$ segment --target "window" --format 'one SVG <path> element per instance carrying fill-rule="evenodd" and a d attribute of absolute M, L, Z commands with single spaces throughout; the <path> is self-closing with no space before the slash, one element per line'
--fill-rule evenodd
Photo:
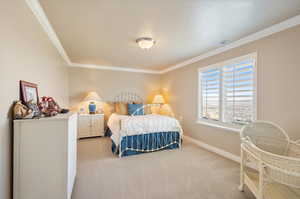
<path fill-rule="evenodd" d="M 242 125 L 249 123 L 256 119 L 256 53 L 247 55 L 203 68 L 199 68 L 199 122 L 228 128 L 235 128 L 239 129 Z"/>

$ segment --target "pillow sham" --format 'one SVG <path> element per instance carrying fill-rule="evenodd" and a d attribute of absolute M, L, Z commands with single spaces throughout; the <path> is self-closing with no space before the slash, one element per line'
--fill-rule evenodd
<path fill-rule="evenodd" d="M 104 118 L 106 122 L 107 122 L 110 116 L 114 113 L 115 113 L 115 104 L 112 102 L 103 102 L 105 103 L 101 103 L 103 104 L 103 108 Z"/>
<path fill-rule="evenodd" d="M 128 104 L 128 114 L 130 115 L 134 114 L 135 115 L 144 115 L 144 111 L 143 104 Z"/>
<path fill-rule="evenodd" d="M 163 115 L 171 117 L 175 117 L 175 114 L 174 114 L 172 109 L 170 105 L 169 104 L 165 104 L 161 106 L 159 112 L 160 115 Z"/>
<path fill-rule="evenodd" d="M 127 103 L 126 103 L 119 102 L 115 103 L 115 110 L 117 114 L 124 115 L 128 115 L 128 110 Z"/>

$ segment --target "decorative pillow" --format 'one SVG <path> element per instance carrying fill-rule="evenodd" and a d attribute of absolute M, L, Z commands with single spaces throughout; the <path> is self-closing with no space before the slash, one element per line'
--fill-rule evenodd
<path fill-rule="evenodd" d="M 134 114 L 135 115 L 144 115 L 144 111 L 143 104 L 128 104 L 128 114 L 130 115 Z M 139 109 L 138 111 L 136 110 Z"/>
<path fill-rule="evenodd" d="M 119 102 L 115 103 L 115 110 L 117 114 L 124 115 L 128 115 L 128 110 L 127 103 L 126 103 Z"/>
<path fill-rule="evenodd" d="M 112 113 L 115 113 L 115 104 L 112 102 L 104 102 L 103 105 L 103 110 L 105 122 L 105 126 L 107 122 Z"/>
<path fill-rule="evenodd" d="M 152 105 L 150 104 L 145 106 L 144 107 L 144 113 L 145 115 L 152 114 L 152 110 L 151 109 Z"/>

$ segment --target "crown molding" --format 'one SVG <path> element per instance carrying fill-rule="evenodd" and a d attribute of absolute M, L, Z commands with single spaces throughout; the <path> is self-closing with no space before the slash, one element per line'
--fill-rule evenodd
<path fill-rule="evenodd" d="M 213 56 L 227 51 L 232 49 L 249 43 L 263 38 L 273 34 L 287 29 L 296 26 L 300 24 L 300 15 L 298 15 L 282 22 L 274 25 L 262 30 L 257 32 L 238 40 L 231 43 L 223 47 L 218 48 L 201 55 L 185 61 L 160 71 L 161 73 L 162 74 L 175 70 L 194 63 L 199 61 Z"/>
<path fill-rule="evenodd" d="M 161 74 L 161 72 L 157 70 L 152 70 L 138 69 L 127 67 L 108 66 L 99 65 L 89 64 L 88 64 L 70 63 L 69 66 L 72 67 L 87 68 L 92 69 L 109 70 L 117 71 L 132 72 L 139 73 L 156 74 Z"/>
<path fill-rule="evenodd" d="M 67 64 L 68 66 L 73 67 L 90 68 L 94 69 L 107 70 L 119 71 L 132 72 L 141 73 L 156 74 L 160 74 L 160 71 L 156 70 L 138 69 L 130 67 L 129 67 L 107 66 L 86 64 L 73 63 L 67 54 L 64 48 L 52 26 L 49 21 L 44 11 L 39 2 L 39 0 L 25 0 L 28 6 L 41 25 L 43 29 L 46 33 L 52 43 L 58 51 L 59 53 Z"/>
<path fill-rule="evenodd" d="M 163 74 L 189 65 L 202 60 L 216 55 L 246 44 L 260 39 L 281 31 L 282 31 L 300 24 L 300 15 L 291 18 L 287 20 L 269 27 L 265 29 L 245 37 L 239 40 L 233 42 L 227 45 L 208 52 L 201 55 L 174 65 L 162 70 L 156 70 L 138 69 L 130 67 L 110 66 L 97 65 L 89 64 L 84 64 L 74 63 L 71 61 L 57 35 L 49 21 L 45 13 L 38 0 L 25 0 L 28 6 L 31 10 L 37 19 L 48 36 L 50 40 L 69 67 L 77 67 L 97 69 L 104 70 L 123 71 L 130 72 L 142 73 L 155 74 Z"/>
<path fill-rule="evenodd" d="M 67 64 L 69 65 L 71 62 L 71 61 L 65 50 L 62 45 L 57 35 L 49 21 L 44 11 L 39 2 L 39 0 L 25 0 L 28 6 L 31 10 L 34 15 L 37 19 L 48 36 L 50 40 L 59 53 Z"/>

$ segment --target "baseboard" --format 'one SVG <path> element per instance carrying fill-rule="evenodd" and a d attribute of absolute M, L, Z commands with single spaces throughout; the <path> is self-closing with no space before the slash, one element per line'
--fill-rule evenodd
<path fill-rule="evenodd" d="M 234 161 L 240 163 L 241 159 L 240 157 L 224 150 L 218 148 L 205 143 L 186 135 L 185 134 L 184 139 L 185 139 L 209 151 L 217 154 L 226 158 Z"/>
<path fill-rule="evenodd" d="M 241 162 L 241 160 L 240 156 L 235 155 L 231 153 L 216 147 L 210 145 L 193 138 L 189 136 L 184 135 L 184 139 L 189 141 L 206 150 L 217 154 L 221 156 L 236 162 L 239 163 Z M 257 168 L 252 164 L 247 164 L 247 166 L 255 170 L 257 170 Z"/>

